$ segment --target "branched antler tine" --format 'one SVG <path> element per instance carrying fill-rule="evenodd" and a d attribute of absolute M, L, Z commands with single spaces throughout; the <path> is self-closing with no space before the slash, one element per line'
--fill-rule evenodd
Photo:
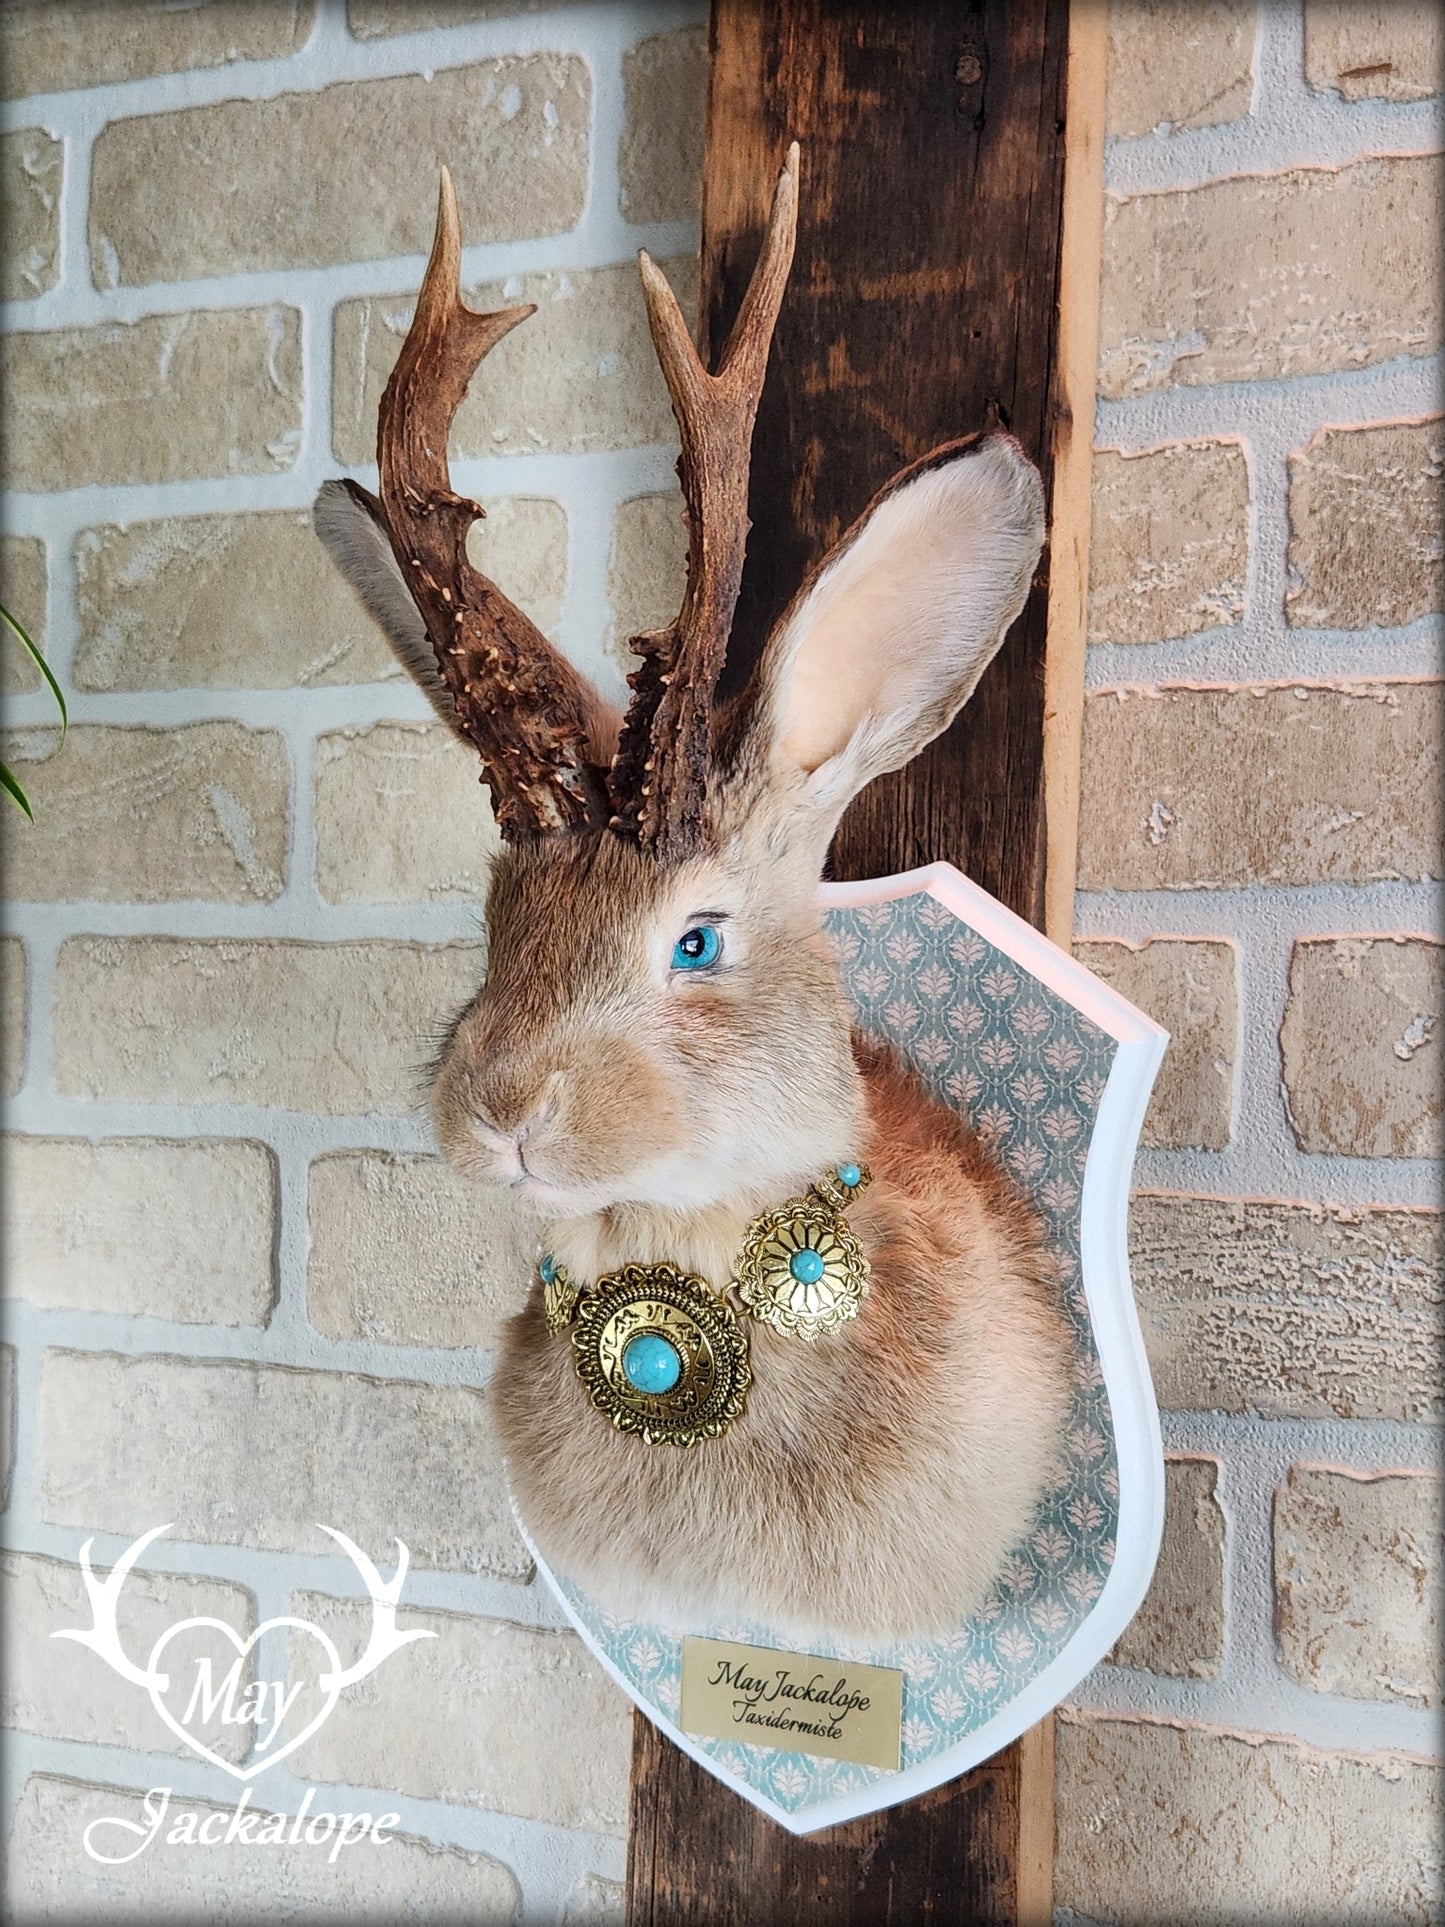
<path fill-rule="evenodd" d="M 776 186 L 766 236 L 747 291 L 715 374 L 706 374 L 670 284 L 644 249 L 638 257 L 651 335 L 675 407 L 694 416 L 706 405 L 706 390 L 736 385 L 728 380 L 738 368 L 750 369 L 762 377 L 793 257 L 796 232 L 799 144 L 792 142 Z"/>
<path fill-rule="evenodd" d="M 704 405 L 708 378 L 695 349 L 690 331 L 670 284 L 645 249 L 639 251 L 638 261 L 649 328 L 657 357 L 681 429 L 695 418 Z"/>
<path fill-rule="evenodd" d="M 735 366 L 755 367 L 759 394 L 774 330 L 792 263 L 796 236 L 799 144 L 792 141 L 776 186 L 765 243 L 717 370 L 719 379 L 727 379 Z"/>
<path fill-rule="evenodd" d="M 631 648 L 642 660 L 629 679 L 634 693 L 612 769 L 615 823 L 664 861 L 681 860 L 703 841 L 705 785 L 711 746 L 711 706 L 739 593 L 748 527 L 747 498 L 751 441 L 771 340 L 793 254 L 797 211 L 798 145 L 791 144 L 777 184 L 763 246 L 716 374 L 704 369 L 670 286 L 645 251 L 638 257 L 650 330 L 678 424 L 682 451 L 678 467 L 686 505 L 688 536 L 687 580 L 680 614 L 667 628 L 631 638 Z"/>
<path fill-rule="evenodd" d="M 407 342 L 415 335 L 419 342 L 444 346 L 448 351 L 442 364 L 457 388 L 454 396 L 444 387 L 434 400 L 448 407 L 447 426 L 480 362 L 498 341 L 535 311 L 535 303 L 488 313 L 470 311 L 460 300 L 460 228 L 457 198 L 448 168 L 441 168 L 437 216 L 432 249 L 418 297 Z M 447 481 L 447 454 L 444 440 L 438 448 L 426 448 L 426 455 L 438 465 L 444 487 Z"/>
<path fill-rule="evenodd" d="M 446 446 L 451 422 L 484 355 L 535 308 L 530 304 L 486 314 L 470 311 L 460 300 L 460 228 L 450 173 L 443 167 L 434 241 L 410 329 L 383 395 L 377 424 L 383 517 L 392 550 L 423 620 L 460 725 L 479 751 L 503 835 L 522 836 L 605 821 L 605 788 L 600 765 L 606 726 L 599 699 L 575 670 L 497 586 L 473 568 L 466 556 L 466 534 L 483 511 L 451 489 Z"/>

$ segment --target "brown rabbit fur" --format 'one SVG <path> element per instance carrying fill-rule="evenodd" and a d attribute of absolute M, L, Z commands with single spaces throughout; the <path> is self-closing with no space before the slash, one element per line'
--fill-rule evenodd
<path fill-rule="evenodd" d="M 1069 1397 L 1070 1352 L 1053 1264 L 1038 1225 L 966 1127 L 887 1054 L 851 1039 L 848 1012 L 820 924 L 815 891 L 838 815 L 871 777 L 905 762 L 952 720 L 1021 607 L 1042 544 L 1042 498 L 1036 474 L 1009 437 L 994 433 L 939 450 L 889 487 L 806 586 L 768 644 L 754 683 L 717 724 L 702 854 L 665 864 L 612 830 L 538 836 L 507 848 L 492 872 L 487 982 L 450 1031 L 431 1100 L 439 1145 L 459 1172 L 512 1190 L 547 1221 L 547 1247 L 584 1284 L 629 1263 L 670 1262 L 725 1290 L 750 1217 L 796 1196 L 841 1161 L 867 1160 L 873 1183 L 848 1212 L 872 1269 L 859 1317 L 812 1341 L 748 1320 L 753 1376 L 745 1411 L 724 1436 L 683 1448 L 622 1435 L 588 1400 L 567 1338 L 547 1331 L 538 1283 L 521 1278 L 491 1390 L 518 1508 L 544 1557 L 613 1612 L 681 1624 L 758 1617 L 796 1636 L 898 1637 L 954 1624 L 976 1605 L 1028 1523 L 1052 1472 Z M 427 662 L 425 642 L 388 551 L 338 496 L 322 494 L 317 526 L 410 667 Z M 722 935 L 719 963 L 692 973 L 674 967 L 679 935 L 704 922 Z"/>

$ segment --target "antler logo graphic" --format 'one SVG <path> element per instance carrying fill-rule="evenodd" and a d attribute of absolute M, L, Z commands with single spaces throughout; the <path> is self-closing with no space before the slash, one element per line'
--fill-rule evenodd
<path fill-rule="evenodd" d="M 90 1559 L 93 1539 L 82 1546 L 79 1560 L 94 1623 L 88 1630 L 66 1628 L 51 1635 L 90 1647 L 123 1679 L 146 1690 L 159 1716 L 195 1753 L 245 1782 L 295 1751 L 330 1715 L 342 1690 L 376 1670 L 390 1655 L 409 1643 L 438 1636 L 429 1630 L 398 1631 L 394 1620 L 409 1561 L 408 1549 L 397 1539 L 398 1561 L 392 1577 L 386 1581 L 364 1552 L 338 1529 L 320 1526 L 350 1557 L 366 1585 L 373 1612 L 369 1640 L 357 1661 L 345 1668 L 331 1638 L 310 1620 L 281 1615 L 261 1623 L 245 1640 L 225 1622 L 204 1615 L 174 1623 L 156 1639 L 144 1668 L 133 1663 L 121 1645 L 116 1615 L 124 1582 L 145 1548 L 171 1528 L 165 1524 L 144 1534 L 125 1551 L 103 1582 L 95 1578 Z M 209 1654 L 192 1660 L 196 1676 L 184 1711 L 178 1718 L 166 1698 L 173 1680 L 161 1663 L 162 1653 L 183 1635 L 202 1628 L 219 1633 L 235 1650 L 235 1658 L 217 1681 Z M 269 1631 L 285 1627 L 318 1643 L 329 1664 L 309 1681 L 300 1664 L 297 1639 L 291 1642 L 292 1682 L 256 1680 L 242 1687 L 242 1677 L 249 1655 Z M 192 1727 L 219 1719 L 223 1726 L 255 1726 L 254 1759 L 240 1767 L 221 1757 Z M 320 1709 L 299 1731 L 280 1737 L 287 1718 L 308 1685 L 321 1695 Z"/>

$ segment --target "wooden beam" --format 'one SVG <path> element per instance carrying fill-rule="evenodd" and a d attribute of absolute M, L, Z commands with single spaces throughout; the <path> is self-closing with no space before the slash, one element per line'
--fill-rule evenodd
<path fill-rule="evenodd" d="M 877 876 L 946 856 L 1029 920 L 1042 923 L 1045 903 L 1045 682 L 1053 704 L 1051 782 L 1067 802 L 1081 688 L 1082 598 L 1087 579 L 1087 451 L 1092 439 L 1092 327 L 1058 329 L 1061 280 L 1086 304 L 1096 298 L 1097 229 L 1086 205 L 1102 130 L 1102 5 L 1076 0 L 1072 56 L 1069 0 L 913 0 L 713 0 L 704 195 L 701 330 L 705 346 L 725 339 L 756 256 L 776 169 L 790 137 L 803 147 L 798 246 L 753 443 L 750 546 L 724 687 L 737 687 L 803 575 L 894 471 L 940 441 L 995 421 L 1011 428 L 1051 482 L 1056 461 L 1068 492 L 1060 530 L 1069 560 L 1053 603 L 1043 570 L 1024 613 L 958 724 L 906 771 L 871 786 L 845 817 L 831 856 L 836 877 Z M 637 1716 L 627 1894 L 631 1927 L 741 1927 L 795 1918 L 824 1927 L 927 1927 L 982 1922 L 1043 1927 L 1051 1915 L 1052 1721 L 951 1786 L 864 1820 L 798 1840 L 726 1790 Z M 1082 226 L 1071 271 L 1061 258 L 1066 120 L 1076 113 L 1086 157 L 1068 175 Z"/>
<path fill-rule="evenodd" d="M 811 1836 L 797 1838 L 723 1787 L 638 1714 L 635 1721 L 627 1893 L 629 1927 L 886 1927 L 962 1927 L 1015 1920 L 1016 1882 L 1012 1844 L 1018 1833 L 1019 1747 L 1010 1747 L 962 1780 L 894 1809 Z"/>
<path fill-rule="evenodd" d="M 1103 218 L 1103 160 L 1108 31 L 1106 0 L 1073 0 L 1070 11 L 1067 77 L 1064 197 L 1059 276 L 1060 327 L 1058 337 L 1044 715 L 1044 790 L 1047 831 L 1044 929 L 1053 941 L 1067 950 L 1072 940 L 1078 830 L 1091 519 L 1091 490 Z"/>
<path fill-rule="evenodd" d="M 754 526 L 729 658 L 727 687 L 743 674 L 804 573 L 898 468 L 952 435 L 1002 420 L 1048 473 L 1051 458 L 1068 0 L 954 6 L 855 0 L 714 0 L 704 188 L 701 312 L 705 340 L 724 339 L 755 259 L 777 163 L 790 135 L 803 145 L 798 243 L 754 440 L 750 510 Z M 957 725 L 908 769 L 873 785 L 849 811 L 834 847 L 833 874 L 842 877 L 890 873 L 945 854 L 1020 913 L 1039 922 L 1043 905 L 1042 716 L 1046 592 L 1042 577 L 1022 618 Z"/>

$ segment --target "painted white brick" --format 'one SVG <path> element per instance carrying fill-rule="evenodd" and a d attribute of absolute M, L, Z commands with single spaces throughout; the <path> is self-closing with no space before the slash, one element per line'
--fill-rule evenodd
<path fill-rule="evenodd" d="M 1058 1725 L 1056 1901 L 1093 1921 L 1169 1922 L 1171 1927 L 1240 1927 L 1270 1924 L 1398 1923 L 1402 1927 L 1428 1927 L 1435 1916 L 1440 1866 L 1441 1768 L 1434 1763 L 1385 1754 L 1363 1757 L 1259 1737 L 1150 1719 L 1119 1720 L 1066 1717 Z"/>
<path fill-rule="evenodd" d="M 1437 1709 L 1443 1696 L 1440 1627 L 1442 1482 L 1438 1476 L 1403 1471 L 1358 1475 L 1328 1466 L 1295 1465 L 1276 1493 L 1274 1510 L 1275 1628 L 1282 1665 L 1304 1687 L 1359 1699 L 1402 1700 Z"/>
<path fill-rule="evenodd" d="M 484 1396 L 477 1389 L 222 1361 L 51 1350 L 44 1358 L 38 1419 L 43 1513 L 48 1522 L 136 1536 L 163 1520 L 174 1521 L 175 1538 L 314 1554 L 332 1551 L 315 1523 L 319 1517 L 383 1559 L 398 1536 L 409 1546 L 414 1565 L 525 1578 L 532 1568 L 512 1522 Z"/>
<path fill-rule="evenodd" d="M 95 1098 L 126 1097 L 154 1103 L 245 1103 L 341 1114 L 414 1112 L 424 1095 L 423 1064 L 438 1026 L 472 998 L 480 976 L 480 949 L 471 943 L 425 946 L 383 942 L 319 943 L 155 938 L 77 937 L 63 944 L 56 967 L 56 1080 L 63 1092 Z"/>
<path fill-rule="evenodd" d="M 76 1643 L 52 1644 L 52 1635 L 63 1630 L 89 1630 L 93 1621 L 79 1564 L 29 1554 L 0 1553 L 0 1719 L 5 1727 L 45 1737 L 191 1757 L 190 1750 L 154 1709 L 147 1691 L 126 1680 L 93 1651 Z M 145 1667 L 156 1641 L 178 1623 L 193 1618 L 214 1618 L 245 1639 L 255 1625 L 255 1603 L 246 1589 L 220 1580 L 131 1570 L 119 1596 L 116 1619 L 121 1648 L 134 1664 Z M 194 1683 L 191 1660 L 209 1656 L 217 1680 L 235 1660 L 236 1648 L 221 1632 L 198 1629 L 184 1636 L 187 1676 Z M 206 1726 L 204 1739 L 222 1758 L 239 1763 L 249 1747 L 249 1733 L 214 1722 Z M 97 1559 L 94 1576 L 104 1582 L 108 1569 Z M 241 1691 L 250 1673 L 249 1663 L 242 1673 Z"/>
<path fill-rule="evenodd" d="M 24 1063 L 27 1033 L 27 1000 L 28 978 L 25 945 L 19 937 L 7 936 L 0 940 L 0 1094 L 11 1098 L 20 1088 L 24 1079 Z"/>
<path fill-rule="evenodd" d="M 12 1135 L 2 1145 L 9 1175 L 3 1204 L 4 1294 L 48 1307 L 112 1311 L 198 1323 L 263 1325 L 274 1299 L 275 1158 L 267 1146 L 251 1143 L 31 1138 Z"/>
<path fill-rule="evenodd" d="M 495 1347 L 505 1320 L 521 1309 L 535 1267 L 536 1227 L 504 1193 L 464 1179 L 435 1157 L 361 1151 L 333 1153 L 312 1163 L 309 1176 L 308 1316 L 327 1336 L 436 1347 Z"/>
<path fill-rule="evenodd" d="M 0 1344 L 0 1512 L 7 1508 L 9 1503 L 14 1402 L 15 1352 L 10 1344 Z"/>
<path fill-rule="evenodd" d="M 440 723 L 386 722 L 326 733 L 317 743 L 315 784 L 316 878 L 318 891 L 327 902 L 410 902 L 484 899 L 492 863 L 501 843 L 476 752 Z"/>
<path fill-rule="evenodd" d="M 337 1850 L 318 1825 L 319 1846 L 222 1844 L 166 1847 L 165 1838 L 187 1812 L 196 1816 L 195 1826 L 225 1809 L 174 1797 L 164 1812 L 159 1842 L 123 1866 L 102 1867 L 88 1858 L 79 1845 L 88 1827 L 101 1820 L 121 1820 L 133 1830 L 101 1829 L 95 1843 L 113 1853 L 135 1844 L 137 1825 L 150 1831 L 155 1815 L 132 1790 L 37 1775 L 25 1782 L 10 1831 L 4 1892 L 5 1912 L 10 1921 L 69 1923 L 121 1919 L 194 1927 L 198 1919 L 308 1923 L 427 1919 L 433 1921 L 510 1922 L 519 1898 L 512 1871 L 490 1855 L 446 1848 L 385 1828 L 382 1837 Z M 311 1814 L 361 1814 L 362 1801 L 339 1794 L 312 1802 Z M 264 1815 L 274 1810 L 261 1780 L 250 1805 Z"/>
<path fill-rule="evenodd" d="M 410 1795 L 620 1835 L 625 1833 L 632 1719 L 630 1704 L 571 1633 L 449 1613 L 407 1611 L 397 1620 L 402 1630 L 427 1629 L 437 1636 L 403 1647 L 358 1690 L 350 1691 L 297 1757 L 297 1772 L 317 1780 L 391 1785 Z M 371 1607 L 302 1593 L 293 1603 L 294 1614 L 323 1628 L 349 1666 L 367 1644 Z M 302 1635 L 296 1655 L 303 1667 L 308 1657 Z"/>

